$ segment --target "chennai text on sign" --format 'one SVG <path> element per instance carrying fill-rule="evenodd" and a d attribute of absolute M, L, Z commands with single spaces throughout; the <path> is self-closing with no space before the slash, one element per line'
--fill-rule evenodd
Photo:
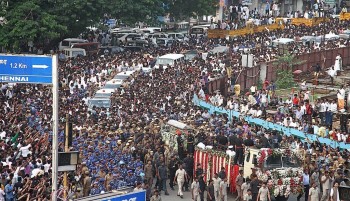
<path fill-rule="evenodd" d="M 7 60 L 0 60 L 0 64 L 5 64 L 6 65 L 7 64 Z"/>

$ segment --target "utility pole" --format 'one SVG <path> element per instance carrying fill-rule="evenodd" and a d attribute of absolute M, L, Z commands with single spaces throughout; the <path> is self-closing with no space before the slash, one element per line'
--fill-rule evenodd
<path fill-rule="evenodd" d="M 66 116 L 66 120 L 65 133 L 65 147 L 64 151 L 66 152 L 69 152 L 68 135 L 69 137 L 69 115 L 67 112 Z M 68 200 L 68 182 L 67 173 L 65 170 L 64 175 L 64 179 L 63 177 L 64 181 L 63 181 L 64 183 L 64 200 Z"/>

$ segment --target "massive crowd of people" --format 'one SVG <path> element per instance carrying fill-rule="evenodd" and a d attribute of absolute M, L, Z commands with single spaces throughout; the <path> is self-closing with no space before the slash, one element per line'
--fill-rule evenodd
<path fill-rule="evenodd" d="M 122 52 L 115 55 L 100 57 L 80 57 L 59 63 L 60 85 L 59 97 L 60 101 L 59 150 L 64 151 L 64 135 L 65 117 L 68 113 L 74 126 L 74 138 L 71 150 L 80 151 L 81 164 L 76 172 L 69 174 L 69 189 L 65 189 L 71 198 L 93 195 L 127 186 L 140 188 L 141 182 L 147 190 L 147 201 L 152 195 L 153 179 L 157 178 L 156 185 L 161 192 L 169 193 L 166 188 L 167 174 L 159 167 L 167 165 L 174 170 L 180 169 L 176 175 L 170 175 L 170 180 L 176 177 L 179 185 L 186 178 L 182 170 L 182 163 L 175 162 L 179 155 L 189 176 L 193 170 L 193 156 L 182 153 L 175 154 L 162 140 L 160 130 L 163 123 L 169 119 L 175 119 L 194 127 L 198 133 L 193 133 L 195 143 L 201 142 L 223 150 L 227 149 L 228 144 L 235 145 L 237 154 L 235 163 L 242 165 L 243 151 L 239 151 L 243 138 L 245 146 L 270 147 L 276 148 L 286 146 L 305 152 L 305 162 L 307 169 L 321 177 L 327 171 L 332 173 L 330 177 L 342 182 L 349 172 L 344 171 L 348 165 L 348 151 L 331 147 L 315 142 L 303 143 L 298 139 L 273 131 L 267 131 L 257 126 L 247 124 L 238 119 L 230 121 L 223 115 L 210 114 L 206 111 L 193 105 L 192 95 L 201 91 L 208 82 L 207 75 L 212 74 L 226 75 L 226 66 L 231 65 L 238 70 L 240 55 L 237 50 L 242 46 L 262 44 L 270 37 L 290 37 L 317 34 L 323 30 L 322 26 L 305 29 L 301 27 L 287 27 L 283 30 L 269 31 L 235 38 L 231 41 L 221 40 L 209 40 L 205 38 L 191 38 L 187 45 L 176 43 L 168 49 L 152 48 L 137 52 Z M 50 200 L 52 193 L 58 193 L 58 197 L 62 198 L 64 190 L 57 192 L 51 192 L 51 185 L 52 99 L 50 86 L 1 83 L 1 92 L 0 133 L 1 161 L 0 166 L 1 178 L 0 199 L 5 195 L 7 200 L 14 198 L 18 200 Z M 200 57 L 164 68 L 153 69 L 151 73 L 142 72 L 142 66 L 147 66 L 158 56 L 168 53 L 179 53 L 185 50 L 197 49 L 201 51 L 208 51 L 217 43 L 230 46 L 233 51 L 228 53 L 210 54 L 205 61 Z M 88 108 L 87 102 L 99 88 L 103 87 L 106 82 L 123 69 L 138 69 L 139 71 L 125 81 L 122 88 L 116 91 L 112 97 L 113 105 L 109 108 Z M 275 49 L 254 48 L 251 52 L 260 57 L 274 59 Z M 337 32 L 347 27 L 348 22 L 333 23 L 326 23 L 327 32 L 333 31 Z M 310 47 L 291 45 L 291 50 L 298 50 L 299 54 L 306 52 Z M 320 48 L 335 48 L 340 41 L 334 41 L 320 46 Z M 59 185 L 62 186 L 62 176 L 59 176 Z M 177 195 L 182 196 L 181 187 Z M 305 186 L 312 184 L 305 181 Z M 188 180 L 184 185 L 188 188 Z M 216 68 L 221 69 L 213 73 Z M 171 181 L 170 188 L 174 187 Z M 313 177 L 313 182 L 318 181 Z"/>

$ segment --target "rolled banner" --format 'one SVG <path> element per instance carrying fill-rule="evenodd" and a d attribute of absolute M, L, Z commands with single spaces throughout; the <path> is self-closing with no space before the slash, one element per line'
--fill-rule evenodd
<path fill-rule="evenodd" d="M 218 172 L 220 172 L 222 167 L 222 157 L 220 156 L 218 156 L 218 164 L 219 162 L 218 167 Z"/>
<path fill-rule="evenodd" d="M 205 178 L 203 178 L 206 183 L 207 179 L 207 172 L 209 172 L 208 169 L 208 152 L 205 152 L 204 154 L 203 167 L 204 173 L 205 171 L 204 177 Z"/>
<path fill-rule="evenodd" d="M 211 173 L 211 175 L 214 175 L 215 172 L 214 167 L 214 158 L 215 156 L 211 154 L 210 153 L 211 165 L 209 166 Z"/>
<path fill-rule="evenodd" d="M 206 164 L 207 165 L 206 168 L 207 166 L 206 171 L 207 177 L 206 178 L 207 183 L 211 178 L 211 169 L 209 161 L 211 160 L 211 156 L 208 152 Z"/>
<path fill-rule="evenodd" d="M 232 166 L 231 162 L 232 158 L 233 157 L 229 156 L 228 168 L 227 179 L 228 177 L 229 186 L 231 186 L 231 181 L 230 183 L 231 179 L 230 181 L 231 177 L 231 170 Z"/>
<path fill-rule="evenodd" d="M 216 172 L 217 174 L 217 157 L 214 153 L 213 158 L 212 166 L 213 170 L 213 176 Z"/>
<path fill-rule="evenodd" d="M 194 157 L 194 164 L 193 173 L 191 174 L 195 175 L 197 164 L 198 157 L 199 151 L 197 150 L 195 150 Z"/>

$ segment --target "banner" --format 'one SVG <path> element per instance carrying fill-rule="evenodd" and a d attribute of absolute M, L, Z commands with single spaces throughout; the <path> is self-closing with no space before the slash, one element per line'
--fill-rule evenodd
<path fill-rule="evenodd" d="M 140 191 L 142 192 L 131 193 L 122 195 L 109 198 L 105 198 L 102 200 L 100 201 L 146 201 L 146 191 Z"/>
<path fill-rule="evenodd" d="M 294 128 L 287 127 L 271 122 L 267 121 L 263 119 L 250 117 L 251 116 L 241 116 L 239 112 L 233 110 L 229 110 L 221 107 L 216 107 L 212 105 L 211 104 L 199 99 L 197 95 L 194 95 L 193 100 L 194 103 L 198 106 L 206 108 L 210 108 L 209 113 L 213 113 L 217 112 L 224 113 L 228 114 L 228 117 L 231 121 L 234 117 L 236 118 L 243 117 L 245 121 L 246 121 L 250 124 L 255 124 L 261 126 L 262 126 L 267 129 L 270 129 L 283 132 L 283 134 L 287 135 L 288 136 L 292 135 L 297 137 L 305 141 L 305 139 L 307 139 L 312 142 L 315 141 L 319 141 L 320 143 L 324 143 L 334 148 L 339 147 L 342 149 L 350 149 L 350 144 L 347 144 L 343 142 L 338 142 L 327 138 L 319 137 L 318 134 L 309 134 Z"/>

